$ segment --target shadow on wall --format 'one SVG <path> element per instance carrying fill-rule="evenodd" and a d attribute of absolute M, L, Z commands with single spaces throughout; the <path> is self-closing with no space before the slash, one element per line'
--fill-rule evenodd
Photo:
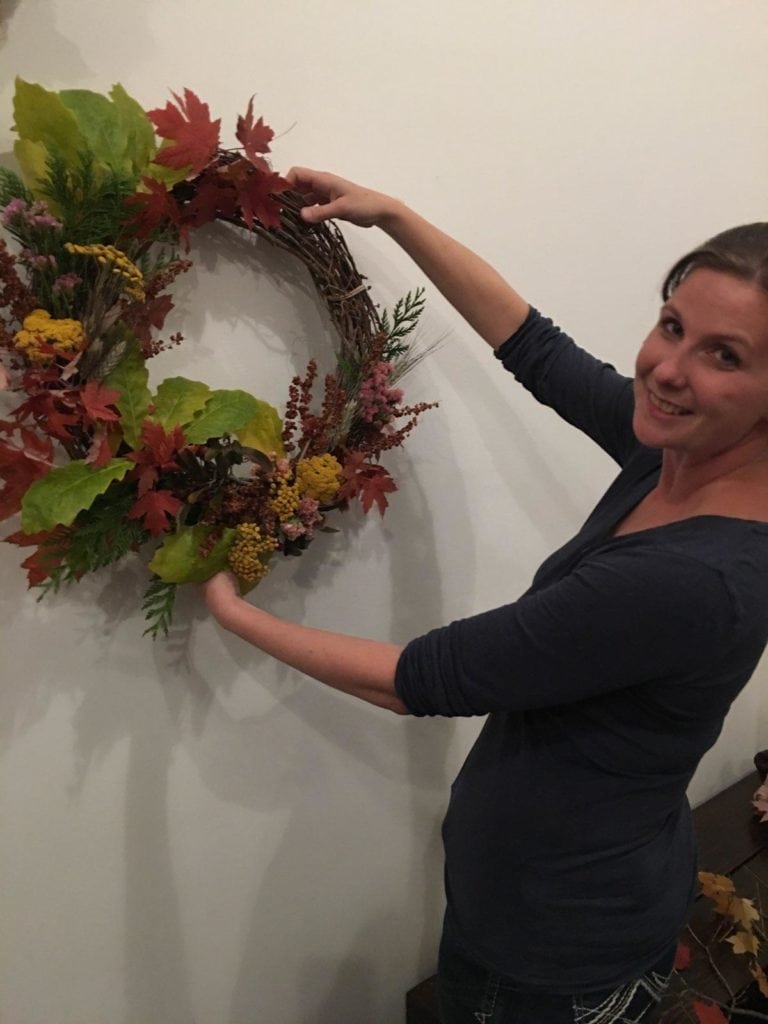
<path fill-rule="evenodd" d="M 289 808 L 278 846 L 252 895 L 244 885 L 243 899 L 253 901 L 232 997 L 232 1021 L 258 1020 L 266 986 L 272 999 L 281 994 L 265 980 L 271 964 L 297 993 L 310 977 L 317 986 L 318 1024 L 339 1019 L 338 999 L 348 1005 L 350 964 L 368 962 L 354 947 L 340 952 L 330 984 L 321 954 L 308 956 L 302 940 L 304 906 L 296 895 L 306 883 L 307 866 L 297 854 L 315 829 L 324 828 L 322 781 L 312 778 L 312 765 L 292 760 L 280 738 L 312 735 L 346 762 L 404 790 L 412 821 L 403 824 L 413 837 L 413 863 L 405 868 L 402 891 L 417 895 L 384 914 L 370 874 L 372 897 L 351 906 L 358 934 L 385 959 L 392 951 L 392 936 L 408 930 L 407 948 L 419 947 L 418 960 L 434 957 L 433 941 L 442 866 L 436 817 L 424 822 L 424 792 L 447 794 L 446 755 L 455 727 L 451 721 L 409 721 L 367 708 L 279 672 L 265 713 L 235 717 L 224 700 L 241 675 L 260 676 L 265 663 L 237 639 L 216 634 L 228 657 L 202 670 L 192 651 L 196 620 L 203 619 L 199 596 L 191 589 L 179 594 L 177 623 L 167 643 L 138 640 L 141 626 L 137 610 L 146 575 L 138 557 L 81 582 L 63 595 L 47 597 L 39 620 L 48 640 L 25 658 L 27 672 L 4 693 L 6 739 L 44 717 L 51 703 L 63 694 L 72 697 L 75 769 L 72 795 L 78 795 L 119 742 L 126 746 L 125 831 L 125 1024 L 140 1024 L 160 1016 L 168 1024 L 187 1024 L 193 1017 L 188 955 L 185 948 L 178 878 L 174 874 L 168 801 L 171 767 L 180 748 L 193 759 L 204 788 L 222 801 L 262 813 Z M 404 525 L 399 531 L 384 523 L 371 530 L 376 557 L 388 560 L 393 595 L 392 632 L 400 640 L 413 634 L 412 622 L 443 620 L 440 573 L 426 496 L 411 476 L 390 509 Z M 286 595 L 278 578 L 267 578 L 258 595 L 275 610 L 301 622 L 322 559 L 324 579 L 333 586 L 334 566 L 344 557 L 333 541 L 286 567 L 292 582 Z M 278 277 L 284 288 L 313 290 L 301 271 L 279 265 L 266 274 Z M 293 915 L 298 942 L 268 933 L 264 924 Z M 24 574 L 18 569 L 17 581 L 0 599 L 0 608 L 17 615 Z M 452 496 L 454 518 L 466 538 L 470 536 L 466 499 L 457 489 Z M 348 512 L 341 541 L 354 545 L 366 519 Z M 252 258 L 250 243 L 228 239 L 218 256 Z M 364 1005 L 371 1003 L 373 982 L 356 976 L 353 990 Z M 220 322 L 233 313 L 227 295 L 204 315 Z M 50 651 L 65 648 L 76 653 L 70 658 L 53 659 Z M 359 808 L 348 794 L 347 818 L 353 822 Z M 202 329 L 202 311 L 192 317 L 192 330 Z M 335 861 L 345 858 L 343 842 L 334 852 Z M 307 322 L 307 337 L 319 328 Z M 393 533 L 402 540 L 387 547 Z"/>
<path fill-rule="evenodd" d="M 56 80 L 68 84 L 75 83 L 80 86 L 84 77 L 89 75 L 90 69 L 83 58 L 79 47 L 69 38 L 58 31 L 55 22 L 55 4 L 46 4 L 44 14 L 40 4 L 23 3 L 19 0 L 0 0 L 0 47 L 5 47 L 12 38 L 15 19 L 29 18 L 34 27 L 32 34 L 36 40 L 35 48 L 24 53 L 24 78 L 29 81 L 39 81 L 45 88 L 57 88 L 50 80 L 52 71 L 48 54 L 56 52 Z M 19 71 L 19 67 L 7 59 L 2 62 L 3 71 L 0 75 L 0 87 L 11 83 Z"/>

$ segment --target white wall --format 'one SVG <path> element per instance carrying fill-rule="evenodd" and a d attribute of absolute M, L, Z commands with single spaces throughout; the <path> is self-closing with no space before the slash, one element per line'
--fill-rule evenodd
<path fill-rule="evenodd" d="M 39 604 L 27 593 L 16 547 L 0 547 L 2 819 L 0 871 L 0 1019 L 8 1024 L 399 1024 L 406 990 L 433 970 L 441 900 L 439 825 L 450 781 L 478 724 L 399 719 L 337 695 L 277 666 L 216 631 L 193 591 L 182 596 L 172 639 L 154 644 L 141 638 L 141 566 L 125 565 Z M 686 248 L 726 225 L 765 216 L 768 191 L 768 134 L 766 124 L 768 10 L 763 0 L 482 0 L 449 5 L 442 0 L 283 0 L 281 4 L 199 0 L 0 0 L 0 152 L 9 150 L 13 75 L 57 87 L 107 89 L 118 80 L 147 107 L 163 105 L 169 88 L 193 87 L 232 131 L 250 96 L 280 135 L 273 148 L 278 170 L 296 163 L 324 166 L 398 194 L 488 257 L 530 298 L 588 346 L 630 372 L 634 351 L 654 316 L 662 271 Z M 255 594 L 266 607 L 319 626 L 400 641 L 443 622 L 508 600 L 525 588 L 540 559 L 573 532 L 614 472 L 606 459 L 518 391 L 440 299 L 432 294 L 422 336 L 444 343 L 410 378 L 408 397 L 441 401 L 391 465 L 401 485 L 384 520 L 350 515 L 340 534 L 320 540 L 302 560 L 282 566 Z M 177 298 L 187 342 L 153 366 L 156 380 L 175 372 L 249 390 L 280 405 L 293 368 L 330 345 L 311 291 L 288 263 L 259 249 L 258 270 L 245 249 L 212 230 Z M 763 673 L 757 673 L 691 788 L 697 802 L 749 770 L 752 753 L 768 743 Z M 423 281 L 384 236 L 348 229 L 355 256 L 384 304 Z"/>

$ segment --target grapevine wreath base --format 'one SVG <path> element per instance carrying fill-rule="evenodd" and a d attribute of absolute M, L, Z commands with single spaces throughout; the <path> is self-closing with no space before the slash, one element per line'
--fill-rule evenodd
<path fill-rule="evenodd" d="M 422 289 L 410 292 L 388 314 L 379 312 L 336 224 L 307 225 L 299 215 L 304 200 L 265 160 L 274 132 L 249 108 L 237 122 L 237 148 L 220 148 L 220 124 L 191 90 L 147 113 L 117 84 L 107 96 L 84 90 L 54 92 L 17 79 L 14 103 L 17 160 L 21 174 L 0 168 L 0 219 L 15 246 L 0 240 L 0 386 L 17 404 L 0 419 L 0 520 L 21 513 L 21 528 L 4 540 L 34 549 L 23 563 L 31 586 L 54 591 L 139 549 L 150 548 L 150 578 L 143 606 L 150 636 L 168 630 L 177 585 L 205 580 L 224 567 L 234 571 L 244 592 L 264 578 L 276 554 L 297 555 L 354 499 L 383 513 L 395 483 L 380 457 L 403 443 L 428 404 L 404 405 L 399 381 L 416 360 L 410 337 L 424 306 Z M 182 338 L 158 336 L 173 304 L 168 289 L 189 264 L 190 233 L 214 219 L 267 239 L 304 263 L 339 335 L 335 370 L 319 382 L 315 359 L 290 382 L 284 413 L 242 390 L 218 390 L 180 376 L 166 379 L 153 391 L 148 382 L 147 360 Z"/>

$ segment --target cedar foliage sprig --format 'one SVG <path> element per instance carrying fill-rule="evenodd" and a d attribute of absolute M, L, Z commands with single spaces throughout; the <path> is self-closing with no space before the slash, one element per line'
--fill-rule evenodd
<path fill-rule="evenodd" d="M 142 609 L 148 624 L 142 635 L 149 636 L 154 640 L 160 632 L 167 637 L 172 619 L 174 605 L 176 596 L 177 584 L 164 581 L 154 574 L 144 594 Z"/>
<path fill-rule="evenodd" d="M 108 496 L 99 496 L 90 508 L 81 512 L 64 536 L 54 533 L 49 541 L 42 545 L 47 548 L 51 559 L 60 563 L 51 569 L 49 578 L 40 584 L 41 598 L 46 591 L 58 592 L 61 587 L 78 580 L 84 575 L 115 563 L 147 540 L 149 534 L 136 519 L 128 518 L 128 512 L 136 498 L 130 486 L 114 485 Z"/>

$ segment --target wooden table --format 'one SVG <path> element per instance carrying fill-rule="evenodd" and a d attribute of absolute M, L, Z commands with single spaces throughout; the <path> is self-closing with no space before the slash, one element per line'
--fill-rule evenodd
<path fill-rule="evenodd" d="M 732 876 L 739 896 L 754 896 L 760 883 L 768 889 L 768 823 L 760 824 L 752 813 L 751 797 L 760 780 L 754 772 L 694 809 L 693 819 L 699 850 L 699 865 L 703 870 Z M 434 975 L 411 989 L 406 996 L 406 1024 L 440 1024 L 436 1003 L 435 980 Z M 723 991 L 704 952 L 685 933 L 680 937 L 691 947 L 692 961 L 684 976 L 692 987 L 715 998 L 723 998 Z M 673 987 L 652 1020 L 657 1024 L 682 1024 L 693 1019 L 681 1010 Z M 705 941 L 711 933 L 712 919 L 708 901 L 700 899 L 695 904 L 690 921 L 691 928 Z M 725 946 L 715 957 L 718 966 L 728 980 L 738 988 L 738 966 Z M 745 1023 L 749 1017 L 740 1017 Z"/>

